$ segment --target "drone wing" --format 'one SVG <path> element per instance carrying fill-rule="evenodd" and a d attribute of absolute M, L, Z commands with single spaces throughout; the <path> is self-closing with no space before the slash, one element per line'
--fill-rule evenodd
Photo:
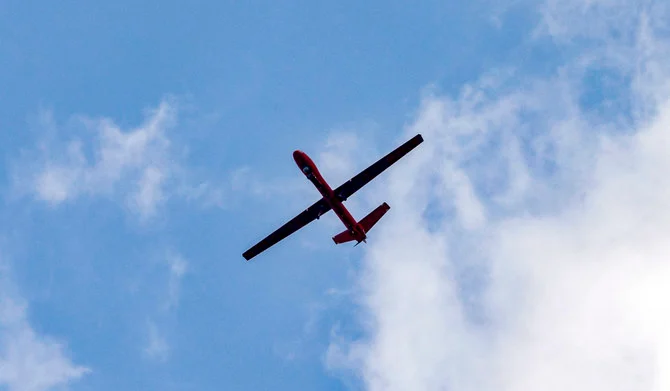
<path fill-rule="evenodd" d="M 327 212 L 331 209 L 326 200 L 322 198 L 318 201 L 286 223 L 242 254 L 247 261 L 264 251 L 295 232 L 308 224 Z"/>
<path fill-rule="evenodd" d="M 343 201 L 349 197 L 407 154 L 424 141 L 420 133 L 380 159 L 340 186 L 335 190 L 335 194 Z"/>

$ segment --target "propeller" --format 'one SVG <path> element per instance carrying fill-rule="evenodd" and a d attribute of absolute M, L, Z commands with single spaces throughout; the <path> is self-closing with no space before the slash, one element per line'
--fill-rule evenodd
<path fill-rule="evenodd" d="M 355 247 L 361 243 L 362 242 L 367 243 L 366 239 L 361 240 L 363 241 L 359 241 L 353 246 Z"/>

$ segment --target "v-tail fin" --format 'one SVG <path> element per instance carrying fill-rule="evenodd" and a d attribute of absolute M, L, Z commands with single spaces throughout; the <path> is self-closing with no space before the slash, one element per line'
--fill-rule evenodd
<path fill-rule="evenodd" d="M 391 207 L 385 202 L 375 209 L 362 219 L 360 223 L 366 233 L 370 231 L 370 230 L 381 218 Z"/>
<path fill-rule="evenodd" d="M 375 209 L 362 219 L 361 219 L 359 223 L 365 233 L 369 232 L 370 230 L 381 218 L 391 207 L 385 202 Z M 333 237 L 333 241 L 337 244 L 345 243 L 356 239 L 348 229 L 338 234 Z"/>
<path fill-rule="evenodd" d="M 336 244 L 340 244 L 355 240 L 355 239 L 349 230 L 346 230 L 336 235 L 332 238 L 333 240 Z"/>

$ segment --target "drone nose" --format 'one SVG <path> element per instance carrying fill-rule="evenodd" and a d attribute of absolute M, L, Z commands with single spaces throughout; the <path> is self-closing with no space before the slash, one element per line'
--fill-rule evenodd
<path fill-rule="evenodd" d="M 295 162 L 299 165 L 303 165 L 301 164 L 305 162 L 304 161 L 303 152 L 299 150 L 295 150 L 293 153 L 293 157 Z"/>

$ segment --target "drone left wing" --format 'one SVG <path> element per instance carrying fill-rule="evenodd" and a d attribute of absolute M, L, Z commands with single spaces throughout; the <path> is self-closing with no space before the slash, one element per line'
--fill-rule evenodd
<path fill-rule="evenodd" d="M 330 210 L 331 208 L 324 198 L 323 198 L 318 201 L 289 221 L 255 245 L 242 254 L 247 261 L 264 251 L 316 219 Z"/>

